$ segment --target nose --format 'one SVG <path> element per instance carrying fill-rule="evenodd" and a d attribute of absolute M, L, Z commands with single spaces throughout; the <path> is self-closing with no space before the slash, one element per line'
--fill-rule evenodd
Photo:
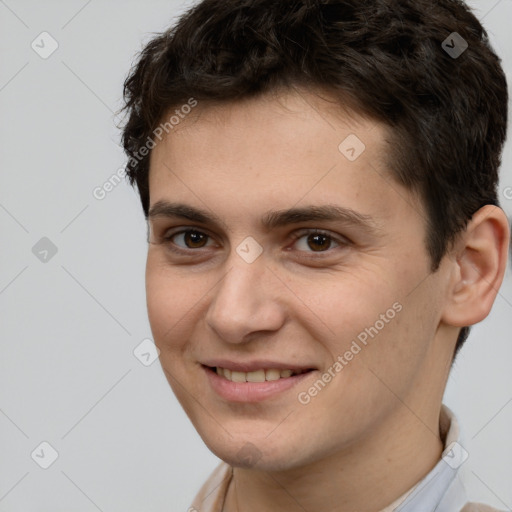
<path fill-rule="evenodd" d="M 213 290 L 214 295 L 209 305 L 205 319 L 207 324 L 223 341 L 235 344 L 248 342 L 254 333 L 275 332 L 284 324 L 286 318 L 284 305 L 279 297 L 281 287 L 279 281 L 267 267 L 262 257 L 251 263 L 247 263 L 234 253 L 229 269 L 224 277 Z"/>

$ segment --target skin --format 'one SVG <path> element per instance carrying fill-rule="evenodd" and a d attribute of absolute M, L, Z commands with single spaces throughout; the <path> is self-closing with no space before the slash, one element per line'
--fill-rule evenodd
<path fill-rule="evenodd" d="M 228 512 L 328 510 L 335 512 L 381 510 L 413 486 L 434 467 L 443 450 L 438 427 L 441 404 L 459 328 L 481 321 L 489 312 L 505 272 L 509 235 L 507 219 L 501 209 L 487 206 L 479 210 L 443 260 L 438 271 L 432 274 L 425 244 L 425 212 L 420 200 L 392 179 L 385 162 L 389 152 L 387 127 L 336 107 L 333 102 L 307 91 L 289 90 L 241 101 L 221 104 L 200 104 L 152 150 L 150 165 L 150 208 L 162 201 L 181 203 L 206 211 L 220 220 L 217 225 L 162 215 L 150 216 L 146 281 L 149 318 L 165 376 L 193 424 L 210 450 L 235 468 L 224 509 Z M 317 368 L 299 386 L 259 403 L 228 402 L 214 392 L 199 361 L 216 357 L 239 361 L 269 359 Z M 329 204 L 349 208 L 370 219 L 373 231 L 340 221 L 305 221 L 267 229 L 260 222 L 268 211 Z M 344 354 L 362 331 L 371 326 L 397 302 L 402 308 L 306 406 L 297 400 L 298 392 L 305 391 Z M 355 134 L 367 147 L 355 161 L 349 161 L 337 147 L 349 134 Z M 264 250 L 254 262 L 248 264 L 235 250 L 250 235 Z M 313 228 L 326 232 L 333 238 L 307 239 Z M 252 461 L 243 460 L 239 452 L 251 442 Z M 194 229 L 205 235 L 184 236 L 185 229 Z"/>

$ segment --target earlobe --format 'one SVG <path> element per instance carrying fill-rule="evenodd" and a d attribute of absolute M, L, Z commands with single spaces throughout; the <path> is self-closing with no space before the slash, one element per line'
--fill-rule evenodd
<path fill-rule="evenodd" d="M 471 326 L 483 320 L 489 313 L 503 280 L 506 269 L 510 239 L 510 230 L 507 217 L 501 208 L 491 205 L 486 205 L 477 211 L 469 222 L 467 227 L 461 235 L 457 245 L 457 256 L 453 264 L 453 283 L 448 291 L 449 295 L 442 319 L 447 324 L 458 327 Z"/>

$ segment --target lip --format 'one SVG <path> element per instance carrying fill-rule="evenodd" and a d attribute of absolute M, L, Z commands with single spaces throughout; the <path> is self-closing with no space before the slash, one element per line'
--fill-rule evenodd
<path fill-rule="evenodd" d="M 310 365 L 299 366 L 284 362 L 279 362 L 267 360 L 256 360 L 248 362 L 237 362 L 224 359 L 213 359 L 211 360 L 203 361 L 200 363 L 204 366 L 213 367 L 220 367 L 234 371 L 249 372 L 261 369 L 289 369 L 293 371 L 308 370 L 313 370 L 317 369 Z"/>
<path fill-rule="evenodd" d="M 259 383 L 244 382 L 246 383 L 233 382 L 217 374 L 213 369 L 208 366 L 202 365 L 202 369 L 206 374 L 212 388 L 218 395 L 226 400 L 233 402 L 261 402 L 276 396 L 294 387 L 317 372 L 315 370 L 309 371 L 301 374 L 279 379 L 274 381 L 267 381 Z M 259 366 L 255 369 L 270 368 L 293 369 L 285 366 L 265 366 Z M 234 365 L 234 371 L 253 371 L 251 370 L 237 370 L 244 365 Z M 220 364 L 213 366 L 225 367 Z"/>

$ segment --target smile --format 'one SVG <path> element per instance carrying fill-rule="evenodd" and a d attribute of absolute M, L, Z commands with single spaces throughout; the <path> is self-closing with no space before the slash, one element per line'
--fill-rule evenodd
<path fill-rule="evenodd" d="M 218 366 L 210 366 L 202 365 L 211 388 L 218 396 L 230 402 L 260 402 L 272 398 L 277 398 L 306 379 L 317 373 L 314 369 L 281 369 L 277 368 L 252 370 L 247 372 L 229 369 Z"/>
<path fill-rule="evenodd" d="M 261 369 L 249 372 L 235 371 L 226 368 L 216 367 L 214 369 L 218 375 L 230 381 L 242 383 L 245 382 L 259 383 L 267 381 L 275 381 L 282 378 L 286 378 L 306 372 L 309 370 L 273 369 Z"/>

